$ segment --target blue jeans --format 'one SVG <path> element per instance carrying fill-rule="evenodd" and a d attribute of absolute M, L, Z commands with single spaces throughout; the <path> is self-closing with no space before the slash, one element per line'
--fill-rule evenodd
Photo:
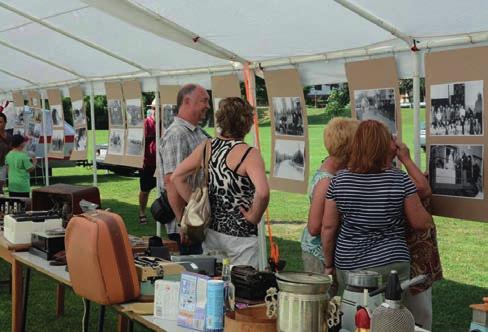
<path fill-rule="evenodd" d="M 180 255 L 198 255 L 203 253 L 202 245 L 201 243 L 195 244 L 185 245 L 181 244 L 180 234 L 176 233 L 171 233 L 173 234 L 168 234 L 168 236 L 169 240 L 176 241 L 179 247 Z"/>

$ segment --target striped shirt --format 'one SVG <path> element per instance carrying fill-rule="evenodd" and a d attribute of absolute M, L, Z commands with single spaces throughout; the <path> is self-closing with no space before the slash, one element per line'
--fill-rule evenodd
<path fill-rule="evenodd" d="M 404 213 L 404 202 L 406 198 L 416 193 L 416 187 L 407 174 L 400 170 L 391 168 L 381 173 L 371 174 L 365 174 L 353 173 L 347 170 L 341 171 L 331 180 L 326 197 L 329 200 L 334 200 L 341 219 L 341 224 L 336 244 L 334 262 L 336 268 L 343 270 L 350 270 L 384 266 L 396 262 L 409 262 L 410 258 L 405 236 L 406 219 Z"/>

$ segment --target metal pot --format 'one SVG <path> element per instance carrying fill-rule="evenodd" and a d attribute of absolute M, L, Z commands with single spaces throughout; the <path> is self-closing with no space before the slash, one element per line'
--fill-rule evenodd
<path fill-rule="evenodd" d="M 328 276 L 315 273 L 299 272 L 283 272 L 279 273 L 276 273 L 276 278 L 279 290 L 282 291 L 298 294 L 326 294 L 332 282 L 331 278 Z"/>

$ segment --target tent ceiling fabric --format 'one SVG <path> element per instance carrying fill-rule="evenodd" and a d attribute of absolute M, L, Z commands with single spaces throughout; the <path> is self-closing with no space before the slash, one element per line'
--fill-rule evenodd
<path fill-rule="evenodd" d="M 316 1 L 274 0 L 249 0 L 245 4 L 223 0 L 202 1 L 196 0 L 165 1 L 161 0 L 121 0 L 127 7 L 136 6 L 142 10 L 133 18 L 117 11 L 115 0 L 104 2 L 100 0 L 0 0 L 0 95 L 6 91 L 32 88 L 54 84 L 65 86 L 86 80 L 102 80 L 123 77 L 140 77 L 144 89 L 155 87 L 156 81 L 152 76 L 160 76 L 160 82 L 180 83 L 194 79 L 209 86 L 209 76 L 214 72 L 205 68 L 218 67 L 232 72 L 233 66 L 227 55 L 232 54 L 255 63 L 262 62 L 266 65 L 276 59 L 319 54 L 336 51 L 383 46 L 386 53 L 395 49 L 400 77 L 410 77 L 412 60 L 405 43 L 379 27 L 331 0 Z M 417 38 L 430 37 L 439 38 L 451 35 L 488 31 L 488 22 L 485 17 L 488 10 L 488 0 L 470 0 L 468 4 L 457 0 L 413 0 L 407 1 L 349 0 L 354 4 L 362 8 L 406 34 Z M 304 84 L 332 83 L 345 80 L 343 64 L 348 58 L 297 64 Z M 173 71 L 182 69 L 197 69 L 194 74 L 181 76 Z M 202 45 L 190 45 L 191 36 L 201 36 Z M 144 23 L 144 14 L 157 24 L 157 29 Z M 102 84 L 97 82 L 95 90 L 103 94 Z M 30 21 L 29 16 L 41 21 Z M 172 29 L 174 25 L 185 29 Z"/>

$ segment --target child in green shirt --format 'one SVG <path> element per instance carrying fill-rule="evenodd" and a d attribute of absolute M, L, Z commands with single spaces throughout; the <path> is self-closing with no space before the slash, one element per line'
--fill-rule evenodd
<path fill-rule="evenodd" d="M 30 197 L 30 173 L 35 169 L 36 159 L 35 157 L 30 158 L 28 154 L 24 151 L 25 139 L 22 135 L 17 134 L 12 137 L 12 149 L 6 156 L 5 163 L 8 168 L 8 185 L 10 197 Z"/>

